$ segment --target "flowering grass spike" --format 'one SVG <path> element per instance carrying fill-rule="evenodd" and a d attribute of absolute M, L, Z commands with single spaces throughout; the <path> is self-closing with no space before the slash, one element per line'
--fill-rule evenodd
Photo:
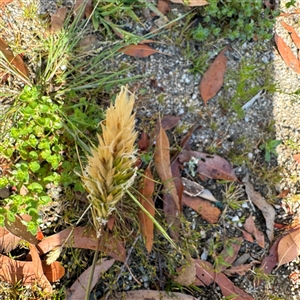
<path fill-rule="evenodd" d="M 91 204 L 93 223 L 98 235 L 100 235 L 102 226 L 106 224 L 109 216 L 115 209 L 117 203 L 123 196 L 126 190 L 132 185 L 136 172 L 134 165 L 136 158 L 136 151 L 134 146 L 137 136 L 135 129 L 135 114 L 132 113 L 134 102 L 134 95 L 129 92 L 126 87 L 122 87 L 121 91 L 118 95 L 114 105 L 112 105 L 107 109 L 106 116 L 106 120 L 101 123 L 102 131 L 102 135 L 98 135 L 98 139 L 99 143 L 98 147 L 94 146 L 91 150 L 91 156 L 88 156 L 88 164 L 86 167 L 84 176 L 82 178 L 84 186 L 88 193 L 88 198 Z"/>

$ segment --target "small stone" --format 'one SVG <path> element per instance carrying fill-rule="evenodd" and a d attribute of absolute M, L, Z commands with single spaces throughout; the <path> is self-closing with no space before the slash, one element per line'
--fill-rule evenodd
<path fill-rule="evenodd" d="M 233 222 L 238 222 L 240 220 L 238 216 L 234 216 L 232 219 Z"/>

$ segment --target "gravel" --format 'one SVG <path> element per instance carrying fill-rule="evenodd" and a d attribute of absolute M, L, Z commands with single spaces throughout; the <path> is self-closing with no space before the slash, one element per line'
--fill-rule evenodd
<path fill-rule="evenodd" d="M 160 38 L 166 41 L 161 44 L 150 44 L 153 48 L 168 55 L 158 54 L 138 59 L 120 54 L 111 64 L 111 68 L 117 70 L 119 65 L 124 64 L 135 67 L 127 74 L 127 78 L 142 74 L 142 79 L 130 84 L 130 89 L 136 91 L 137 128 L 150 133 L 154 121 L 163 116 L 170 115 L 182 115 L 180 125 L 180 133 L 170 135 L 171 145 L 179 140 L 195 122 L 199 127 L 191 137 L 191 146 L 193 150 L 216 153 L 233 163 L 240 178 L 247 172 L 251 172 L 255 188 L 268 200 L 273 201 L 276 212 L 276 223 L 287 223 L 298 216 L 300 211 L 299 202 L 292 201 L 293 195 L 300 194 L 300 165 L 295 162 L 293 155 L 300 152 L 300 102 L 295 92 L 300 88 L 300 76 L 287 67 L 274 46 L 274 42 L 257 42 L 231 43 L 231 49 L 226 53 L 228 60 L 224 85 L 220 92 L 204 106 L 198 90 L 201 74 L 193 75 L 190 71 L 193 63 L 183 55 L 184 45 L 179 46 L 175 42 L 181 33 L 178 29 Z M 241 207 L 235 210 L 228 208 L 219 226 L 207 229 L 203 227 L 204 221 L 192 209 L 185 209 L 185 214 L 190 221 L 193 230 L 200 230 L 199 253 L 202 259 L 209 259 L 208 249 L 202 245 L 221 236 L 239 236 L 243 221 L 251 212 L 255 217 L 258 228 L 264 232 L 266 228 L 261 214 L 246 198 L 243 193 Z M 290 274 L 299 274 L 299 258 L 273 272 L 275 282 L 256 287 L 251 272 L 244 276 L 237 276 L 232 281 L 257 300 L 268 299 L 269 295 L 281 297 L 288 300 L 300 299 L 300 286 L 296 275 L 289 279 Z M 232 103 L 236 96 L 238 79 L 236 75 L 245 60 L 247 65 L 254 67 L 254 75 L 248 87 L 262 87 L 254 95 L 238 100 L 249 106 L 244 109 L 245 113 L 241 118 L 237 112 L 231 109 Z M 238 257 L 246 264 L 255 259 L 260 260 L 268 254 L 269 244 L 263 249 L 257 245 L 244 241 Z M 277 18 L 276 32 L 292 46 L 291 39 L 280 23 L 282 19 L 297 29 L 300 36 L 299 13 L 290 16 Z M 277 147 L 278 157 L 273 157 L 269 164 L 264 162 L 264 156 L 259 145 L 268 139 L 282 140 L 282 144 Z M 133 255 L 131 269 L 135 276 L 142 284 L 142 289 L 151 287 L 151 277 L 142 266 L 136 267 L 138 258 Z M 208 188 L 219 201 L 224 201 L 223 187 L 213 180 L 203 181 L 195 179 Z M 221 299 L 221 293 L 219 287 L 211 288 L 204 288 L 198 299 Z M 54 13 L 56 9 L 55 2 L 40 0 L 39 14 Z M 228 42 L 220 39 L 209 50 L 209 64 Z M 261 74 L 271 74 L 278 88 L 275 93 L 265 92 L 264 87 L 268 80 Z M 120 279 L 120 286 L 129 291 L 135 283 L 131 274 Z M 270 198 L 283 190 L 290 190 L 288 198 L 283 200 Z M 194 42 L 193 46 L 202 56 L 205 51 L 201 44 Z M 281 181 L 275 183 L 271 176 L 275 172 L 282 174 Z M 171 11 L 176 17 L 182 13 L 176 4 Z M 54 189 L 54 200 L 59 200 L 62 190 Z M 153 20 L 147 19 L 147 29 L 153 25 Z M 138 29 L 128 21 L 128 29 Z M 44 227 L 49 233 L 50 224 L 46 223 Z M 260 171 L 254 166 L 265 166 Z M 282 8 L 288 12 L 284 7 L 285 1 L 281 1 Z M 140 26 L 140 32 L 146 31 L 144 27 Z M 55 213 L 54 222 L 60 216 Z M 249 102 L 256 95 L 255 101 Z M 188 169 L 183 171 L 188 175 Z M 296 1 L 298 8 L 300 1 Z M 70 8 L 70 1 L 66 4 Z M 156 260 L 156 256 L 150 259 Z M 282 234 L 277 231 L 276 235 Z"/>

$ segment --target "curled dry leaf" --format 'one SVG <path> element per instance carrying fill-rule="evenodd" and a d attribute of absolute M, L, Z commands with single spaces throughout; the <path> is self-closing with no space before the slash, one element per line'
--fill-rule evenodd
<path fill-rule="evenodd" d="M 294 28 L 283 21 L 281 21 L 282 26 L 291 34 L 291 37 L 294 43 L 299 50 L 300 48 L 300 38 L 297 33 L 295 29 Z"/>
<path fill-rule="evenodd" d="M 95 231 L 89 228 L 83 227 L 76 227 L 70 237 L 67 244 L 63 244 L 71 232 L 73 228 L 68 228 L 58 233 L 51 236 L 47 237 L 36 246 L 41 254 L 45 254 L 55 248 L 64 245 L 66 247 L 80 248 L 87 249 L 95 250 L 98 242 Z M 117 239 L 117 238 L 106 232 L 104 232 L 101 238 L 100 246 L 100 250 L 106 253 L 110 256 L 121 262 L 125 262 L 126 258 L 126 252 L 123 243 Z"/>
<path fill-rule="evenodd" d="M 278 264 L 277 268 L 278 268 L 282 265 L 290 262 L 297 258 L 300 254 L 300 228 L 296 228 L 298 229 L 291 230 L 287 235 L 283 236 L 281 240 L 279 242 L 277 251 L 278 253 Z"/>
<path fill-rule="evenodd" d="M 171 294 L 167 292 L 150 290 L 135 290 L 137 291 L 132 291 L 121 293 L 117 293 L 113 295 L 106 296 L 102 299 L 113 300 L 148 300 L 175 300 L 173 299 L 180 300 L 198 300 L 195 297 L 181 293 L 173 292 Z"/>
<path fill-rule="evenodd" d="M 32 258 L 32 260 L 33 268 L 37 283 L 40 285 L 45 293 L 50 294 L 52 293 L 52 287 L 46 276 L 45 276 L 41 260 L 37 249 L 35 245 L 29 244 L 30 254 Z"/>
<path fill-rule="evenodd" d="M 150 164 L 145 171 L 143 181 L 140 189 L 139 190 L 140 195 L 139 196 L 139 200 L 142 205 L 153 218 L 155 214 L 155 209 L 154 202 L 152 198 L 154 191 L 155 187 L 153 177 L 151 171 Z M 139 219 L 142 233 L 145 238 L 146 242 L 146 248 L 149 254 L 151 252 L 153 243 L 154 233 L 154 223 L 146 213 L 140 210 L 139 215 Z"/>
<path fill-rule="evenodd" d="M 83 272 L 75 281 L 67 292 L 67 299 L 70 300 L 80 300 L 85 299 L 86 291 L 86 289 L 90 275 L 92 266 L 91 266 Z M 114 259 L 106 260 L 108 259 L 102 259 L 99 264 L 95 265 L 94 275 L 92 280 L 91 289 L 92 290 L 104 273 L 112 266 L 115 261 Z"/>
<path fill-rule="evenodd" d="M 42 265 L 44 273 L 47 278 L 50 282 L 55 282 L 62 278 L 65 274 L 65 269 L 61 264 L 60 262 L 56 261 L 55 261 L 49 265 L 49 264 L 46 263 L 46 261 L 42 261 Z"/>
<path fill-rule="evenodd" d="M 54 282 L 58 280 L 64 275 L 65 271 L 63 267 L 62 267 L 58 261 L 50 265 L 46 265 L 46 263 L 42 262 L 42 271 L 39 266 L 36 262 L 28 261 L 18 261 L 8 257 L 0 254 L 0 262 L 1 266 L 0 273 L 1 279 L 5 281 L 10 283 L 15 284 L 20 281 L 25 285 L 32 285 L 38 282 L 39 278 L 36 274 L 45 274 L 46 278 L 51 282 Z M 46 280 L 45 278 L 42 280 Z"/>
<path fill-rule="evenodd" d="M 29 74 L 29 73 L 28 69 L 20 55 L 18 55 L 14 56 L 13 52 L 11 50 L 10 51 L 8 46 L 4 40 L 0 38 L 0 50 L 3 54 L 9 63 L 14 66 L 19 74 L 25 78 L 28 78 Z"/>
<path fill-rule="evenodd" d="M 286 64 L 288 66 L 294 71 L 299 74 L 300 74 L 300 67 L 298 59 L 295 56 L 292 51 L 285 42 L 282 38 L 275 33 L 275 42 L 277 46 L 279 52 L 282 58 Z"/>
<path fill-rule="evenodd" d="M 249 174 L 245 174 L 247 175 L 243 178 L 243 183 L 245 184 L 246 192 L 250 201 L 252 201 L 261 211 L 265 219 L 267 228 L 266 233 L 270 242 L 273 240 L 274 236 L 274 226 L 275 214 L 275 210 L 272 205 L 269 204 L 261 195 L 261 194 L 254 190 L 253 185 L 250 183 L 249 178 Z"/>
<path fill-rule="evenodd" d="M 124 54 L 135 57 L 142 58 L 147 57 L 151 55 L 157 53 L 159 53 L 164 54 L 152 48 L 148 45 L 144 44 L 138 44 L 136 45 L 129 45 L 124 47 L 119 50 L 119 52 L 121 52 Z"/>
<path fill-rule="evenodd" d="M 62 7 L 58 9 L 56 13 L 51 15 L 51 32 L 55 33 L 56 32 L 60 31 L 63 27 L 64 21 L 67 13 L 67 9 L 66 7 Z"/>
<path fill-rule="evenodd" d="M 180 202 L 175 185 L 173 179 L 171 168 L 170 155 L 170 147 L 168 138 L 164 129 L 160 127 L 158 135 L 156 139 L 156 146 L 154 154 L 154 158 L 155 166 L 159 176 L 162 181 L 165 190 L 165 194 L 169 194 L 176 207 L 177 211 L 179 212 L 181 211 Z"/>
<path fill-rule="evenodd" d="M 193 6 L 202 6 L 207 5 L 210 3 L 205 0 L 188 0 L 188 6 L 192 7 Z M 182 0 L 170 0 L 171 2 L 175 3 L 184 4 L 185 6 L 186 1 Z"/>
<path fill-rule="evenodd" d="M 0 228 L 0 251 L 1 253 L 4 252 L 6 253 L 11 251 L 17 247 L 18 243 L 21 239 L 8 231 L 5 228 L 1 227 Z"/>
<path fill-rule="evenodd" d="M 216 179 L 221 179 L 225 180 L 238 181 L 233 168 L 229 162 L 219 156 L 215 155 L 210 155 L 205 153 L 194 151 L 183 150 L 179 157 L 179 161 L 183 163 L 184 162 L 189 162 L 193 158 L 197 160 L 197 172 L 202 175 L 209 178 Z"/>
<path fill-rule="evenodd" d="M 216 224 L 218 221 L 221 212 L 218 208 L 214 206 L 209 202 L 200 198 L 201 197 L 192 197 L 186 194 L 182 194 L 182 203 L 187 206 L 188 206 L 194 210 L 205 220 L 211 224 Z"/>
<path fill-rule="evenodd" d="M 221 88 L 223 84 L 224 76 L 226 71 L 227 57 L 226 58 L 225 53 L 228 49 L 228 45 L 220 52 L 212 64 L 204 74 L 201 80 L 199 87 L 200 94 L 204 104 L 207 104 L 208 100 L 209 100 L 215 96 Z"/>

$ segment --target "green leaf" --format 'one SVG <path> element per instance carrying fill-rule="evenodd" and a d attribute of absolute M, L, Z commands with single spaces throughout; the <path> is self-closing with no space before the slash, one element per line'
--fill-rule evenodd
<path fill-rule="evenodd" d="M 30 170 L 34 172 L 34 173 L 38 171 L 40 168 L 40 164 L 38 162 L 34 161 L 32 162 L 30 162 L 29 165 Z"/>
<path fill-rule="evenodd" d="M 38 142 L 38 141 L 34 135 L 32 134 L 31 133 L 28 140 L 28 144 L 32 147 L 35 148 Z"/>
<path fill-rule="evenodd" d="M 6 212 L 6 214 L 8 221 L 12 223 L 15 222 L 15 214 L 8 209 Z"/>
<path fill-rule="evenodd" d="M 51 157 L 51 150 L 47 149 L 43 151 L 42 150 L 41 154 L 40 154 L 43 159 L 47 159 L 50 155 Z"/>
<path fill-rule="evenodd" d="M 28 190 L 33 191 L 39 193 L 41 193 L 43 191 L 43 187 L 38 183 L 36 182 L 35 182 L 31 183 L 31 184 L 27 186 Z"/>
<path fill-rule="evenodd" d="M 38 144 L 38 149 L 50 149 L 50 144 L 48 140 L 44 140 L 40 141 L 39 146 Z"/>
<path fill-rule="evenodd" d="M 27 230 L 32 234 L 35 236 L 37 234 L 38 230 L 38 225 L 35 223 L 31 221 L 27 223 Z"/>
<path fill-rule="evenodd" d="M 41 205 L 45 205 L 49 203 L 51 200 L 52 199 L 48 196 L 41 196 L 40 198 L 39 196 L 39 201 Z"/>
<path fill-rule="evenodd" d="M 30 151 L 29 154 L 29 158 L 33 159 L 34 160 L 38 158 L 38 153 L 35 151 Z"/>

